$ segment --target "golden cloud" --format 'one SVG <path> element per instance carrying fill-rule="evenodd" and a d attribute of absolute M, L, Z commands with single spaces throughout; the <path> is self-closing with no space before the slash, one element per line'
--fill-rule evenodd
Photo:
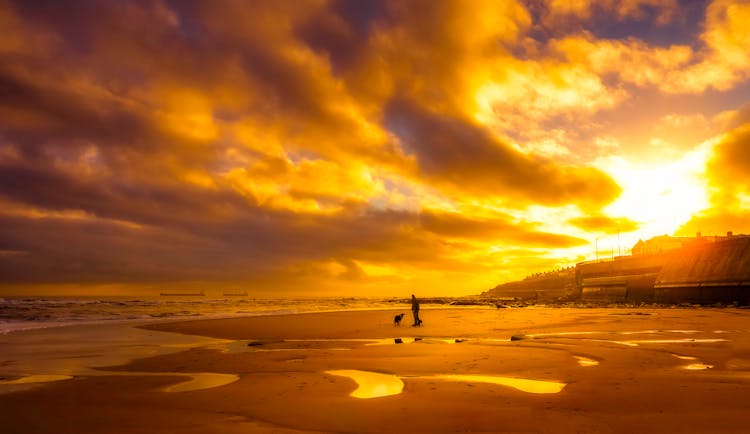
<path fill-rule="evenodd" d="M 711 207 L 696 215 L 679 230 L 684 233 L 701 232 L 708 235 L 713 234 L 723 235 L 725 231 L 733 231 L 737 233 L 746 233 L 750 232 L 750 169 L 750 123 L 744 123 L 721 136 L 721 139 L 714 148 L 714 155 L 707 167 L 707 173 L 708 181 L 711 187 L 710 192 Z"/>
<path fill-rule="evenodd" d="M 644 42 L 635 39 L 622 41 L 596 40 L 590 35 L 583 36 L 573 36 L 551 42 L 550 46 L 553 51 L 563 54 L 571 62 L 575 64 L 585 64 L 598 75 L 616 74 L 624 81 L 640 86 L 663 84 L 671 71 L 678 70 L 686 65 L 692 58 L 693 52 L 690 47 L 677 45 L 666 48 L 654 48 Z"/>
<path fill-rule="evenodd" d="M 589 216 L 579 217 L 568 220 L 570 223 L 589 232 L 595 232 L 607 234 L 613 234 L 623 232 L 631 232 L 637 230 L 639 226 L 638 223 L 626 218 L 615 218 L 603 215 L 593 215 Z"/>
<path fill-rule="evenodd" d="M 448 213 L 423 211 L 419 217 L 421 225 L 427 231 L 448 237 L 464 238 L 481 240 L 497 245 L 514 245 L 558 247 L 569 247 L 581 245 L 588 242 L 572 236 L 537 231 L 534 224 L 513 221 L 509 216 L 496 215 L 492 218 L 476 218 L 464 216 L 458 213 Z"/>
<path fill-rule="evenodd" d="M 701 51 L 697 53 L 698 61 L 687 68 L 673 71 L 666 81 L 662 89 L 669 92 L 688 92 L 699 93 L 711 88 L 723 91 L 730 89 L 748 77 L 750 69 L 750 30 L 746 24 L 750 18 L 750 3 L 727 0 L 715 0 L 708 6 L 706 14 L 705 30 L 701 36 L 704 46 Z"/>
<path fill-rule="evenodd" d="M 656 23 L 663 24 L 670 22 L 679 10 L 679 4 L 677 0 L 561 0 L 547 0 L 547 5 L 551 19 L 559 19 L 559 16 L 572 16 L 583 19 L 590 19 L 595 12 L 606 12 L 614 15 L 619 19 L 630 19 L 643 20 L 652 9 L 657 11 L 655 19 Z"/>
<path fill-rule="evenodd" d="M 96 2 L 76 4 L 74 15 L 64 3 L 0 2 L 0 194 L 0 251 L 25 254 L 0 254 L 0 273 L 11 281 L 31 285 L 46 282 L 140 285 L 257 282 L 259 287 L 293 289 L 296 283 L 343 289 L 355 282 L 372 291 L 378 283 L 400 288 L 416 283 L 450 282 L 449 275 L 488 288 L 503 270 L 525 270 L 532 264 L 560 262 L 548 253 L 584 248 L 587 231 L 606 231 L 633 223 L 601 214 L 621 189 L 605 171 L 594 168 L 589 155 L 622 150 L 618 146 L 586 151 L 586 134 L 600 133 L 597 115 L 614 112 L 633 95 L 626 85 L 668 87 L 684 93 L 709 86 L 726 89 L 745 79 L 746 5 L 717 1 L 709 8 L 702 48 L 652 46 L 638 39 L 601 40 L 582 32 L 534 40 L 539 32 L 536 10 L 526 2 L 390 1 L 374 3 L 309 1 L 226 2 Z M 642 0 L 619 2 L 548 2 L 549 13 L 591 18 L 601 9 L 620 20 L 673 20 L 675 1 Z M 725 186 L 728 173 L 742 180 L 744 129 L 728 134 L 712 171 L 715 184 Z M 732 191 L 737 213 L 749 189 L 743 180 Z M 532 218 L 534 206 L 550 209 L 545 218 Z M 712 62 L 719 66 L 710 74 L 699 69 Z"/>

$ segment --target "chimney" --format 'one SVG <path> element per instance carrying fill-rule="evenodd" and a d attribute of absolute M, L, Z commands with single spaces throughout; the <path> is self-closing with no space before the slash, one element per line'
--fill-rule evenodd
<path fill-rule="evenodd" d="M 702 235 L 701 232 L 697 232 L 696 234 L 696 238 L 699 239 L 700 239 Z"/>
<path fill-rule="evenodd" d="M 731 237 L 733 236 L 733 232 L 732 231 L 728 231 L 727 233 L 727 237 Z"/>

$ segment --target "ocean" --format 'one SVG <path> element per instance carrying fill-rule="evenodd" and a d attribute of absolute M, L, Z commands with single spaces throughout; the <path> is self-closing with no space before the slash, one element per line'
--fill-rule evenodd
<path fill-rule="evenodd" d="M 0 334 L 31 329 L 100 322 L 154 321 L 179 319 L 222 318 L 230 317 L 348 310 L 401 309 L 408 312 L 410 300 L 393 298 L 273 298 L 186 296 L 160 296 L 62 297 L 0 297 Z M 449 305 L 452 299 L 429 299 L 432 304 Z"/>

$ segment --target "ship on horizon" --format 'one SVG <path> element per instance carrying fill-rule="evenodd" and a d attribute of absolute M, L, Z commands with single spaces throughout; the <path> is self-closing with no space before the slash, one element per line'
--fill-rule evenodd
<path fill-rule="evenodd" d="M 162 296 L 205 296 L 205 295 L 204 291 L 200 291 L 198 292 L 192 293 L 172 292 L 163 292 L 159 294 Z"/>
<path fill-rule="evenodd" d="M 249 292 L 245 291 L 243 292 L 225 292 L 224 291 L 223 296 L 247 296 Z"/>

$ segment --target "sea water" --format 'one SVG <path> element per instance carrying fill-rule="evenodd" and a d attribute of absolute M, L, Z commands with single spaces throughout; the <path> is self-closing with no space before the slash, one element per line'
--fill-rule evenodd
<path fill-rule="evenodd" d="M 159 296 L 61 297 L 8 297 L 0 298 L 0 334 L 23 330 L 79 324 L 103 322 L 152 321 L 182 319 L 221 318 L 232 317 L 349 310 L 394 309 L 408 310 L 409 299 L 384 298 L 272 298 L 189 296 Z M 450 299 L 432 301 L 437 304 L 450 304 Z"/>

